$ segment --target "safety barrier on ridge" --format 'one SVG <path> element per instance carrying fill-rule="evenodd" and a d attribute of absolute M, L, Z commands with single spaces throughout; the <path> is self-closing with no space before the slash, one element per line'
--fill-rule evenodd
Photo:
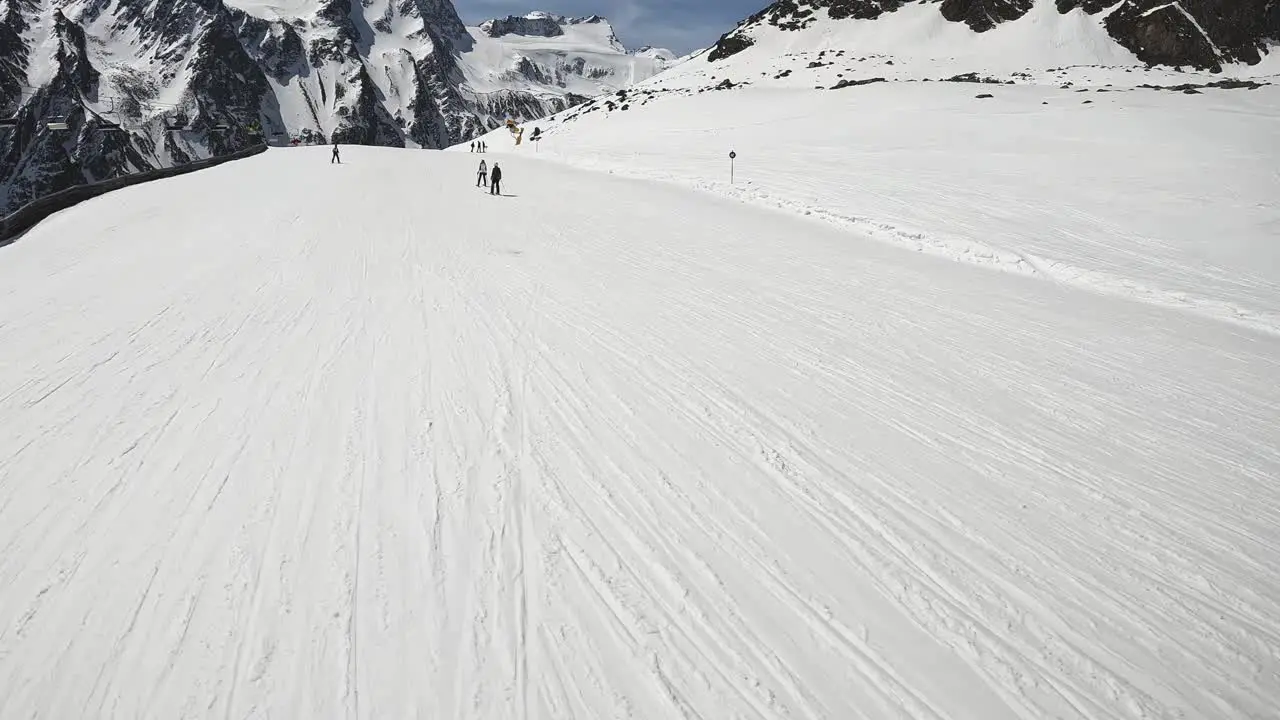
<path fill-rule="evenodd" d="M 13 242 L 17 237 L 49 216 L 84 201 L 114 190 L 151 181 L 184 174 L 214 166 L 233 160 L 244 159 L 267 151 L 267 144 L 260 144 L 233 153 L 194 161 L 186 164 L 135 173 L 94 183 L 73 186 L 31 201 L 0 220 L 0 247 Z"/>

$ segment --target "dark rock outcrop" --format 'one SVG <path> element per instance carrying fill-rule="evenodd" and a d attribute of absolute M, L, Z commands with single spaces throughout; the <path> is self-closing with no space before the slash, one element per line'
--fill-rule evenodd
<path fill-rule="evenodd" d="M 1146 63 L 1178 66 L 1184 65 L 1221 71 L 1221 59 L 1214 45 L 1194 20 L 1175 3 L 1143 10 L 1144 3 L 1129 3 L 1112 12 L 1104 21 L 1109 33 Z"/>
<path fill-rule="evenodd" d="M 1153 0 L 1131 0 L 1106 17 L 1105 25 L 1115 39 L 1145 62 L 1166 65 L 1187 65 L 1202 69 L 1219 69 L 1222 63 L 1239 62 L 1254 64 L 1259 62 L 1270 41 L 1280 40 L 1280 0 L 1180 0 L 1175 4 Z"/>
<path fill-rule="evenodd" d="M 942 0 L 941 9 L 942 16 L 951 22 L 963 22 L 976 32 L 985 32 L 995 28 L 999 23 L 1020 19 L 1034 6 L 1034 0 Z"/>
<path fill-rule="evenodd" d="M 511 15 L 505 18 L 500 18 L 487 21 L 481 25 L 481 29 L 490 37 L 500 37 L 511 34 L 536 37 L 554 37 L 563 35 L 564 31 L 557 19 L 549 15 L 539 15 L 531 17 Z"/>
<path fill-rule="evenodd" d="M 29 26 L 27 19 L 39 9 L 36 0 L 12 0 L 0 8 L 0 48 L 4 48 L 4 52 L 0 53 L 0 117 L 7 117 L 15 110 L 23 88 L 26 84 L 26 69 L 29 59 L 30 50 L 23 36 Z"/>
<path fill-rule="evenodd" d="M 90 95 L 96 92 L 101 75 L 89 62 L 86 46 L 86 36 L 81 28 L 67 19 L 59 9 L 54 14 L 54 31 L 58 41 L 55 59 L 61 71 L 78 92 L 84 95 Z"/>
<path fill-rule="evenodd" d="M 377 89 L 364 66 L 360 64 L 354 74 L 346 78 L 345 86 L 356 93 L 355 102 L 337 108 L 344 120 L 332 134 L 331 141 L 335 143 L 405 147 L 404 139 L 393 119 L 379 100 Z"/>
<path fill-rule="evenodd" d="M 946 78 L 942 81 L 948 82 L 965 83 L 1002 84 L 1002 81 L 991 77 L 980 76 L 976 73 L 970 72 Z"/>
<path fill-rule="evenodd" d="M 419 19 L 423 22 L 424 32 L 437 38 L 464 39 L 466 35 L 466 29 L 455 8 L 450 0 L 400 0 L 401 7 L 406 10 L 408 15 Z"/>
<path fill-rule="evenodd" d="M 834 19 L 852 18 L 857 19 L 875 19 L 886 13 L 896 11 L 910 0 L 830 0 L 826 6 L 830 16 Z"/>
<path fill-rule="evenodd" d="M 274 23 L 247 15 L 238 17 L 236 30 L 239 40 L 246 50 L 270 77 L 282 82 L 303 72 L 303 67 L 308 61 L 308 54 L 301 38 L 291 25 L 284 23 Z"/>
<path fill-rule="evenodd" d="M 191 75 L 189 99 L 192 110 L 190 127 L 196 131 L 206 133 L 212 156 L 243 149 L 253 143 L 247 128 L 258 123 L 260 110 L 270 90 L 266 75 L 239 41 L 233 17 L 218 3 L 206 26 L 206 30 L 197 39 L 190 55 L 189 71 Z M 214 126 L 225 125 L 227 130 L 214 132 Z"/>
<path fill-rule="evenodd" d="M 888 79 L 881 77 L 857 80 L 842 79 L 830 88 L 832 90 L 838 90 L 850 87 L 881 83 L 887 82 Z"/>
<path fill-rule="evenodd" d="M 1140 85 L 1141 88 L 1159 90 L 1199 94 L 1198 90 L 1206 88 L 1212 88 L 1229 90 L 1240 89 L 1257 90 L 1270 84 L 1246 80 L 1223 80 L 1204 84 L 1193 84 L 1189 83 L 1173 86 L 1163 86 L 1147 84 Z"/>
<path fill-rule="evenodd" d="M 733 32 L 722 36 L 707 55 L 708 62 L 713 62 L 736 54 L 752 46 L 754 42 L 749 36 Z"/>

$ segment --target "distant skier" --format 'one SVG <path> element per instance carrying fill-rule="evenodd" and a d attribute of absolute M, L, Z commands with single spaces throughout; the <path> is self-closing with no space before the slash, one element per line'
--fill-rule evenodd
<path fill-rule="evenodd" d="M 487 143 L 483 141 L 479 142 L 480 148 L 480 152 L 483 153 L 487 152 Z"/>
<path fill-rule="evenodd" d="M 332 149 L 331 164 L 336 163 L 341 164 L 340 156 L 339 147 L 337 143 L 335 143 Z"/>
<path fill-rule="evenodd" d="M 476 152 L 476 144 L 475 142 L 471 142 L 470 146 L 470 150 L 472 153 Z"/>
<path fill-rule="evenodd" d="M 502 172 L 497 163 L 494 163 L 490 177 L 490 189 L 491 195 L 501 195 L 500 185 L 502 177 Z"/>
<path fill-rule="evenodd" d="M 479 167 L 476 186 L 481 187 L 488 183 L 488 173 L 485 160 L 482 160 Z"/>

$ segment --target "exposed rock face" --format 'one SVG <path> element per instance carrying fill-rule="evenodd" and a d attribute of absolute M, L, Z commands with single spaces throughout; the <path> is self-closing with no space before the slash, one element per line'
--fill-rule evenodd
<path fill-rule="evenodd" d="M 708 54 L 708 61 L 713 62 L 736 54 L 752 46 L 754 42 L 750 36 L 736 32 L 732 32 L 722 36 Z"/>
<path fill-rule="evenodd" d="M 22 90 L 26 83 L 26 69 L 29 59 L 29 49 L 23 39 L 23 34 L 30 28 L 26 17 L 34 13 L 38 8 L 38 0 L 11 0 L 6 4 L 0 5 L 0 47 L 6 50 L 0 54 L 0 114 L 7 117 L 15 109 Z"/>
<path fill-rule="evenodd" d="M 1269 42 L 1280 40 L 1280 0 L 1122 0 L 1117 6 L 1117 0 L 1055 0 L 1058 11 L 1063 14 L 1079 9 L 1093 16 L 1111 10 L 1102 23 L 1114 40 L 1147 63 L 1219 70 L 1224 62 L 1258 63 Z M 977 33 L 986 32 L 1003 23 L 1021 19 L 1033 8 L 1035 0 L 856 0 L 778 0 L 741 23 L 735 30 L 725 34 L 706 57 L 713 62 L 751 47 L 750 29 L 766 24 L 785 30 L 800 30 L 814 23 L 823 9 L 830 18 L 873 20 L 913 2 L 937 5 L 940 13 L 949 21 L 964 23 Z"/>
<path fill-rule="evenodd" d="M 852 18 L 857 19 L 875 19 L 888 12 L 894 12 L 910 0 L 830 0 L 826 6 L 830 16 L 834 19 Z"/>
<path fill-rule="evenodd" d="M 1144 3 L 1128 3 L 1110 14 L 1104 21 L 1108 31 L 1141 59 L 1151 64 L 1174 65 L 1189 65 L 1199 68 L 1221 69 L 1218 51 L 1194 20 L 1175 3 L 1143 10 Z"/>
<path fill-rule="evenodd" d="M 190 0 L 157 4 L 139 0 L 86 3 L 75 20 L 40 0 L 20 0 L 0 22 L 0 34 L 21 28 L 16 45 L 5 44 L 0 76 L 10 79 L 0 103 L 16 115 L 16 126 L 0 130 L 0 212 L 5 212 L 32 199 L 69 186 L 241 149 L 250 142 L 249 127 L 256 122 L 268 86 L 260 68 L 250 59 L 238 41 L 231 16 L 218 0 Z M 166 71 L 157 78 L 128 67 L 114 67 L 95 58 L 92 47 L 103 44 L 87 35 L 88 26 L 132 34 L 133 50 Z M 178 142 L 164 130 L 164 117 L 144 117 L 143 108 L 186 62 L 187 86 L 181 110 L 174 108 L 170 115 L 182 114 L 189 122 L 187 142 Z M 36 68 L 49 78 L 37 87 L 26 87 L 28 70 L 37 62 L 52 66 Z M 51 56 L 36 58 L 36 49 L 52 47 Z M 49 123 L 66 122 L 66 130 Z"/>
<path fill-rule="evenodd" d="M 1020 19 L 1032 8 L 1035 0 L 943 0 L 941 10 L 943 17 L 952 22 L 963 22 L 976 32 L 984 32 L 992 29 L 1000 23 Z"/>
<path fill-rule="evenodd" d="M 66 73 L 69 80 L 81 93 L 91 92 L 98 84 L 100 77 L 99 73 L 88 61 L 86 46 L 86 36 L 80 27 L 68 21 L 61 11 L 54 11 L 54 26 L 58 44 L 55 57 L 60 69 Z"/>
<path fill-rule="evenodd" d="M 498 38 L 508 35 L 518 35 L 532 37 L 556 37 L 564 35 L 564 26 L 607 23 L 606 19 L 597 15 L 582 17 L 569 17 L 543 12 L 534 12 L 523 16 L 510 15 L 504 18 L 497 18 L 486 21 L 480 25 L 481 30 L 490 37 Z"/>
<path fill-rule="evenodd" d="M 562 36 L 564 32 L 556 18 L 545 14 L 538 14 L 529 16 L 509 16 L 505 18 L 489 20 L 481 25 L 481 29 L 490 37 L 500 37 L 510 34 L 516 34 L 525 36 L 548 37 Z"/>
<path fill-rule="evenodd" d="M 1180 0 L 1172 4 L 1166 0 L 1130 0 L 1106 17 L 1105 24 L 1111 36 L 1145 62 L 1166 65 L 1187 65 L 1202 69 L 1219 69 L 1222 63 L 1239 62 L 1254 64 L 1260 61 L 1269 41 L 1280 39 L 1280 0 Z M 1096 14 L 1110 7 L 1096 0 L 1087 0 L 1079 5 L 1086 12 Z M 1059 9 L 1074 5 L 1077 0 L 1058 0 Z"/>

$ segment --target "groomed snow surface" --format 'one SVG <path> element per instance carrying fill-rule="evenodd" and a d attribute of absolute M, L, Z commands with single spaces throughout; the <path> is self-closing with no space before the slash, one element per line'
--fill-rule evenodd
<path fill-rule="evenodd" d="M 1094 66 L 978 76 L 994 82 L 944 82 L 971 66 L 919 65 L 890 56 L 867 56 L 815 46 L 783 56 L 752 55 L 753 49 L 716 64 L 699 57 L 632 89 L 533 123 L 544 139 L 516 147 L 504 129 L 486 136 L 493 154 L 516 153 L 631 177 L 661 180 L 754 204 L 764 204 L 922 252 L 1188 311 L 1280 334 L 1280 173 L 1280 85 L 1266 84 L 1256 90 L 1204 88 L 1193 95 L 1144 87 L 1218 82 L 1219 76 Z M 832 90 L 839 82 L 884 81 Z M 714 90 L 727 80 L 736 86 L 730 90 Z M 729 151 L 736 153 L 731 184 Z"/>
<path fill-rule="evenodd" d="M 684 188 L 492 153 L 506 173 L 504 197 L 474 187 L 475 154 L 345 147 L 343 166 L 330 166 L 325 149 L 289 149 L 100 197 L 48 219 L 0 255 L 0 717 L 613 718 L 1263 718 L 1280 706 L 1280 383 L 1280 337 L 1208 317 L 920 254 L 831 225 Z"/>

